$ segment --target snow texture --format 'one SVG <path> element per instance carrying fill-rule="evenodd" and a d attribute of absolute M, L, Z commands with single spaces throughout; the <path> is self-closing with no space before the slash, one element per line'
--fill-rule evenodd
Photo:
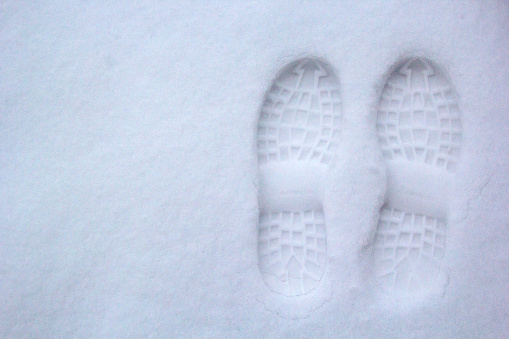
<path fill-rule="evenodd" d="M 501 337 L 509 337 L 509 144 L 509 5 L 503 1 L 249 1 L 218 2 L 210 1 L 33 1 L 5 0 L 0 3 L 0 337 L 11 337 Z"/>

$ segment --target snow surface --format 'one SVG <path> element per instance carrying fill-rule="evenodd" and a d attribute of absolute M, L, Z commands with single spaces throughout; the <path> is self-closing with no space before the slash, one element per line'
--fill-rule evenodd
<path fill-rule="evenodd" d="M 212 1 L 4 1 L 0 7 L 0 336 L 27 337 L 225 336 L 242 337 L 306 336 L 363 337 L 509 337 L 509 142 L 509 6 L 505 1 L 277 1 L 235 1 L 228 4 Z M 327 227 L 331 297 L 321 306 L 298 320 L 281 314 L 300 306 L 270 297 L 259 273 L 257 248 L 258 226 L 256 127 L 263 98 L 274 77 L 286 64 L 305 56 L 319 57 L 332 65 L 339 79 L 344 120 L 340 157 L 329 173 L 326 207 L 330 221 Z M 446 70 L 458 94 L 463 124 L 462 156 L 452 187 L 446 258 L 448 284 L 440 294 L 414 299 L 380 294 L 370 278 L 369 252 L 385 190 L 385 168 L 375 134 L 375 117 L 380 93 L 392 66 L 406 55 L 428 57 Z"/>

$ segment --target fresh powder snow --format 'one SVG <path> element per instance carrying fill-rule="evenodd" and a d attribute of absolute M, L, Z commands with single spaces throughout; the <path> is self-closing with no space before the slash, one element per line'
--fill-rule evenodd
<path fill-rule="evenodd" d="M 391 0 L 351 1 L 170 1 L 148 0 L 118 1 L 4 1 L 0 5 L 0 337 L 9 337 L 433 337 L 509 337 L 509 4 L 505 1 L 409 1 Z"/>

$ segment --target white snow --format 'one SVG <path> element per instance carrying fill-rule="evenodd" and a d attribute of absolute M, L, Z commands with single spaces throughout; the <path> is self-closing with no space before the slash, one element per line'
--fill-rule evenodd
<path fill-rule="evenodd" d="M 192 337 L 509 337 L 509 144 L 509 5 L 502 1 L 281 1 L 232 2 L 135 0 L 131 1 L 32 1 L 4 0 L 0 5 L 0 337 Z M 461 160 L 450 189 L 447 249 L 444 264 L 448 269 L 446 287 L 426 296 L 389 295 L 378 290 L 372 281 L 369 254 L 386 188 L 386 171 L 375 134 L 376 113 L 381 91 L 393 65 L 407 55 L 426 57 L 444 67 L 458 95 L 463 125 Z M 256 128 L 263 98 L 276 75 L 285 65 L 304 56 L 319 57 L 331 65 L 339 79 L 344 120 L 339 157 L 327 175 L 325 211 L 327 215 L 328 282 L 320 293 L 329 297 L 322 303 L 311 294 L 291 304 L 288 298 L 271 294 L 262 281 L 258 266 L 258 168 L 256 156 Z"/>

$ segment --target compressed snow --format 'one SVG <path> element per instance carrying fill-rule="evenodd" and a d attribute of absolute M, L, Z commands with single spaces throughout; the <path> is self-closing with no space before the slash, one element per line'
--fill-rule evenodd
<path fill-rule="evenodd" d="M 509 269 L 509 148 L 506 141 L 509 134 L 509 7 L 503 1 L 453 1 L 281 2 L 171 2 L 152 0 L 120 1 L 5 1 L 0 8 L 0 337 L 224 336 L 439 337 L 509 337 L 509 298 L 507 276 Z M 394 65 L 408 55 L 430 58 L 446 71 L 459 97 L 463 128 L 462 156 L 450 188 L 445 287 L 427 295 L 409 296 L 380 292 L 372 279 L 370 253 L 388 178 L 375 131 L 376 113 L 381 91 Z M 264 95 L 281 68 L 301 57 L 317 57 L 327 62 L 339 77 L 343 117 L 341 146 L 326 178 L 324 209 L 327 215 L 328 282 L 319 293 L 325 300 L 308 295 L 296 302 L 270 292 L 262 281 L 258 265 L 258 167 L 256 155 L 256 128 Z"/>

